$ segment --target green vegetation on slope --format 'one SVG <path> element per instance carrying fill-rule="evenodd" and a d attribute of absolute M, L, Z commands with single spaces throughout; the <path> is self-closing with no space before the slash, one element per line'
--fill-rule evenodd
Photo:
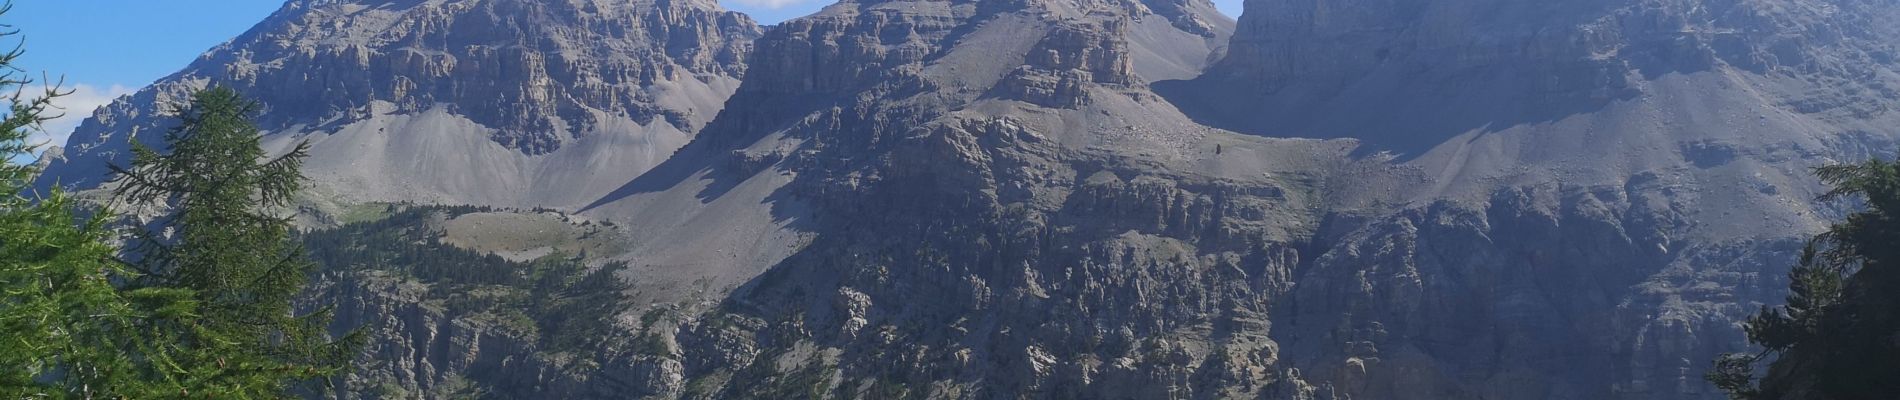
<path fill-rule="evenodd" d="M 394 212 L 387 218 L 346 224 L 340 227 L 307 233 L 302 238 L 315 260 L 330 271 L 390 271 L 429 285 L 428 301 L 445 304 L 451 318 L 478 318 L 495 320 L 524 335 L 535 338 L 544 352 L 571 353 L 597 350 L 617 337 L 613 317 L 627 310 L 624 293 L 629 287 L 615 275 L 626 266 L 617 263 L 590 269 L 580 261 L 556 254 L 530 262 L 514 262 L 492 254 L 475 252 L 443 242 L 442 235 L 433 222 L 487 209 L 476 207 L 411 206 Z"/>

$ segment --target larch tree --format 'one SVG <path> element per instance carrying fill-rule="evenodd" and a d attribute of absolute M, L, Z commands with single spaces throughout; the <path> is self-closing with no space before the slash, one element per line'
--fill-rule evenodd
<path fill-rule="evenodd" d="M 1814 238 L 1790 275 L 1790 292 L 1783 307 L 1765 307 L 1745 322 L 1747 340 L 1761 348 L 1759 352 L 1730 354 L 1718 358 L 1706 378 L 1735 399 L 1855 399 L 1892 398 L 1900 388 L 1900 328 L 1900 218 L 1900 162 L 1871 160 L 1862 163 L 1826 166 L 1815 171 L 1820 180 L 1834 188 L 1821 198 L 1830 201 L 1852 200 L 1862 207 Z M 1767 369 L 1767 376 L 1756 379 L 1757 369 Z"/>
<path fill-rule="evenodd" d="M 282 396 L 308 382 L 345 371 L 362 336 L 357 331 L 337 338 L 328 334 L 329 310 L 297 314 L 292 304 L 316 266 L 291 237 L 292 222 L 286 211 L 303 180 L 299 167 L 308 147 L 303 143 L 272 159 L 261 147 L 258 129 L 248 120 L 258 107 L 229 88 L 211 88 L 196 93 L 190 103 L 178 110 L 180 123 L 164 135 L 164 152 L 135 144 L 131 166 L 114 166 L 117 197 L 127 203 L 161 210 L 160 215 L 135 231 L 134 243 L 127 248 L 127 259 L 142 274 L 133 287 L 185 289 L 192 293 L 199 309 L 194 318 L 165 320 L 150 329 L 179 335 L 180 359 L 170 361 L 194 386 L 212 388 L 214 398 L 266 398 Z"/>
<path fill-rule="evenodd" d="M 137 272 L 114 260 L 119 250 L 107 241 L 112 232 L 104 226 L 112 213 L 101 209 L 87 209 L 58 189 L 36 194 L 29 189 L 37 171 L 32 155 L 42 145 L 31 141 L 43 123 L 57 117 L 56 99 L 70 93 L 53 84 L 31 91 L 36 83 L 13 63 L 24 53 L 18 46 L 0 56 L 0 93 L 6 93 L 4 115 L 0 117 L 0 398 L 161 398 L 192 392 L 184 371 L 165 365 L 180 349 L 168 342 L 176 337 L 168 333 L 147 334 L 156 321 L 194 318 L 198 305 L 188 290 L 161 287 L 131 288 L 121 284 L 140 277 Z M 0 31 L 0 38 L 13 38 L 18 31 Z M 10 4 L 0 4 L 0 16 L 10 9 Z"/>

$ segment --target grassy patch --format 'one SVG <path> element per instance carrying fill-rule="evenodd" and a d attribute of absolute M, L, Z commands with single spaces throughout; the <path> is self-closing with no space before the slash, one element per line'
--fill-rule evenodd
<path fill-rule="evenodd" d="M 348 224 L 375 221 L 390 217 L 398 211 L 400 206 L 395 204 L 377 202 L 344 206 L 334 217 L 338 224 Z"/>

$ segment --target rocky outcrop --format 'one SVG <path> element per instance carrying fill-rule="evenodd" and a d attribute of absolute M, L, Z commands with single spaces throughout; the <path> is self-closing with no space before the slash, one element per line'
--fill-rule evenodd
<path fill-rule="evenodd" d="M 520 396 L 572 381 L 576 378 L 563 372 L 556 363 L 537 354 L 533 334 L 511 329 L 496 321 L 452 315 L 438 299 L 431 299 L 426 284 L 391 273 L 377 271 L 331 272 L 314 284 L 307 302 L 334 307 L 333 325 L 341 330 L 362 329 L 370 339 L 360 357 L 367 365 L 350 372 L 340 383 L 345 398 L 425 397 L 440 398 L 483 391 L 505 390 L 496 394 Z"/>
<path fill-rule="evenodd" d="M 319 121 L 339 126 L 369 116 L 372 103 L 387 102 L 394 107 L 374 113 L 415 113 L 443 103 L 455 104 L 455 113 L 497 130 L 494 141 L 532 155 L 550 152 L 569 139 L 561 135 L 583 133 L 597 125 L 600 114 L 630 117 L 643 126 L 658 118 L 689 132 L 709 117 L 689 115 L 716 111 L 667 106 L 649 90 L 657 84 L 693 80 L 703 76 L 741 77 L 747 40 L 758 31 L 742 14 L 720 12 L 714 7 L 683 0 L 659 0 L 644 4 L 585 1 L 539 2 L 499 1 L 431 2 L 385 12 L 379 4 L 291 3 L 274 17 L 285 29 L 254 32 L 209 56 L 223 71 L 203 71 L 224 85 L 273 88 L 271 92 L 257 91 L 256 99 L 270 108 L 259 113 L 270 128 Z M 243 56 L 215 61 L 221 51 Z"/>
<path fill-rule="evenodd" d="M 108 162 L 125 162 L 130 139 L 152 144 L 172 122 L 165 114 L 199 88 L 214 85 L 231 87 L 260 104 L 255 118 L 276 143 L 307 139 L 315 144 L 310 173 L 340 196 L 396 201 L 436 196 L 440 202 L 509 205 L 557 200 L 510 193 L 544 190 L 582 192 L 586 189 L 532 185 L 541 180 L 585 182 L 628 179 L 660 160 L 712 118 L 745 70 L 743 61 L 761 28 L 744 15 L 725 11 L 712 2 L 695 0 L 603 1 L 438 0 L 405 2 L 365 1 L 292 1 L 245 34 L 208 52 L 186 69 L 105 108 L 78 129 L 67 148 L 68 161 L 53 164 L 44 183 L 84 188 L 98 184 Z M 482 172 L 484 180 L 502 180 L 500 187 L 443 184 L 461 179 L 434 174 L 430 170 Z M 412 185 L 433 189 L 422 193 L 407 192 Z M 414 151 L 452 152 L 457 154 L 417 155 Z M 603 147 L 595 149 L 564 149 L 571 146 Z"/>
<path fill-rule="evenodd" d="M 1614 104 L 1661 94 L 1650 82 L 1672 76 L 1735 72 L 1749 75 L 1766 102 L 1795 112 L 1853 119 L 1879 118 L 1900 95 L 1894 88 L 1893 29 L 1880 22 L 1897 17 L 1890 5 L 1853 1 L 1678 1 L 1628 0 L 1537 5 L 1506 1 L 1380 1 L 1258 0 L 1249 2 L 1248 9 L 1271 10 L 1242 17 L 1228 56 L 1196 84 L 1179 87 L 1180 97 L 1199 97 L 1192 111 L 1205 122 L 1236 130 L 1286 136 L 1361 138 L 1395 151 L 1421 152 L 1449 137 L 1471 130 L 1554 121 L 1574 114 L 1595 112 Z"/>
<path fill-rule="evenodd" d="M 433 286 L 397 272 L 376 269 L 332 270 L 323 274 L 305 295 L 306 308 L 329 307 L 334 311 L 332 325 L 336 331 L 361 330 L 369 340 L 360 352 L 357 366 L 336 382 L 338 398 L 460 398 L 490 396 L 505 398 L 619 398 L 673 394 L 683 390 L 683 367 L 668 325 L 639 327 L 639 339 L 629 343 L 603 339 L 605 345 L 580 353 L 551 351 L 546 347 L 548 332 L 536 332 L 534 322 L 486 312 L 470 312 L 469 298 L 446 295 Z M 586 316 L 586 318 L 617 319 L 618 315 Z M 507 290 L 491 287 L 472 290 Z M 488 302 L 506 301 L 506 296 Z"/>
<path fill-rule="evenodd" d="M 1024 55 L 1024 65 L 1013 70 L 998 86 L 1002 97 L 1020 100 L 1047 107 L 1073 108 L 1087 102 L 1086 82 L 1124 85 L 1136 82 L 1126 39 L 1128 33 L 1125 20 L 1109 20 L 1097 25 L 1059 24 Z"/>
<path fill-rule="evenodd" d="M 1749 314 L 1750 304 L 1770 299 L 1777 271 L 1793 260 L 1802 242 L 1795 238 L 1709 243 L 1671 239 L 1691 229 L 1677 207 L 1697 207 L 1678 198 L 1671 208 L 1651 208 L 1643 198 L 1663 195 L 1647 189 L 1573 188 L 1506 189 L 1480 206 L 1440 203 L 1365 223 L 1339 223 L 1360 228 L 1341 237 L 1292 280 L 1300 285 L 1275 317 L 1282 345 L 1310 379 L 1333 383 L 1339 394 L 1359 398 L 1405 397 L 1407 393 L 1434 393 L 1447 398 L 1721 398 L 1699 373 L 1717 355 L 1734 347 L 1740 336 L 1733 323 Z M 1486 371 L 1481 378 L 1458 375 L 1457 371 Z"/>
<path fill-rule="evenodd" d="M 1651 76 L 1732 66 L 1755 72 L 1776 72 L 1827 80 L 1891 74 L 1893 29 L 1877 21 L 1893 17 L 1891 8 L 1864 2 L 1765 2 L 1731 1 L 1693 2 L 1642 0 L 1568 3 L 1550 8 L 1505 1 L 1477 0 L 1452 2 L 1399 0 L 1337 2 L 1312 0 L 1255 1 L 1249 5 L 1276 12 L 1252 14 L 1242 20 L 1229 56 L 1215 73 L 1225 77 L 1240 76 L 1263 85 L 1253 88 L 1269 94 L 1297 86 L 1333 91 L 1392 70 L 1409 69 L 1409 75 L 1450 77 L 1465 74 L 1507 74 L 1525 81 L 1511 83 L 1522 90 L 1550 95 L 1608 98 L 1629 89 L 1633 73 Z"/>

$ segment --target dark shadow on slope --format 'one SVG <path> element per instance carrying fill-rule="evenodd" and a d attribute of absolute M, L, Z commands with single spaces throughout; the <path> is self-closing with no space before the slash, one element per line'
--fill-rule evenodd
<path fill-rule="evenodd" d="M 742 171 L 734 157 L 736 150 L 744 149 L 785 127 L 759 123 L 762 121 L 785 121 L 791 116 L 805 115 L 817 110 L 831 107 L 836 101 L 813 95 L 798 95 L 786 96 L 769 93 L 749 93 L 744 89 L 731 99 L 717 117 L 690 142 L 657 166 L 582 208 L 584 212 L 637 194 L 660 192 L 676 187 L 697 175 L 708 182 L 696 195 L 703 205 L 718 198 L 761 170 Z"/>
<path fill-rule="evenodd" d="M 625 184 L 583 207 L 579 211 L 585 212 L 637 194 L 661 192 L 678 186 L 704 171 L 704 178 L 712 181 L 696 196 L 702 204 L 709 203 L 737 184 L 742 178 L 726 178 L 718 166 L 725 162 L 734 142 L 749 143 L 757 140 L 760 135 L 747 133 L 744 127 L 737 127 L 730 120 L 744 117 L 726 118 L 745 109 L 734 104 L 745 100 L 735 96 L 707 128 L 686 145 L 676 151 L 661 163 Z"/>
<path fill-rule="evenodd" d="M 681 149 L 665 161 L 604 196 L 581 208 L 579 212 L 585 212 L 636 194 L 660 192 L 678 185 L 694 174 L 706 169 L 705 157 L 684 157 L 689 153 L 700 153 L 689 147 Z"/>
<path fill-rule="evenodd" d="M 1334 139 L 1358 139 L 1363 143 L 1358 155 L 1388 152 L 1398 155 L 1401 161 L 1412 159 L 1460 135 L 1472 132 L 1483 134 L 1520 126 L 1555 122 L 1571 116 L 1595 112 L 1616 101 L 1634 98 L 1640 93 L 1620 82 L 1562 83 L 1558 90 L 1540 87 L 1539 79 L 1558 79 L 1521 69 L 1498 66 L 1456 74 L 1406 75 L 1380 71 L 1336 88 L 1297 82 L 1277 87 L 1250 77 L 1204 75 L 1197 79 L 1154 82 L 1152 89 L 1197 123 L 1236 132 L 1271 137 Z"/>

